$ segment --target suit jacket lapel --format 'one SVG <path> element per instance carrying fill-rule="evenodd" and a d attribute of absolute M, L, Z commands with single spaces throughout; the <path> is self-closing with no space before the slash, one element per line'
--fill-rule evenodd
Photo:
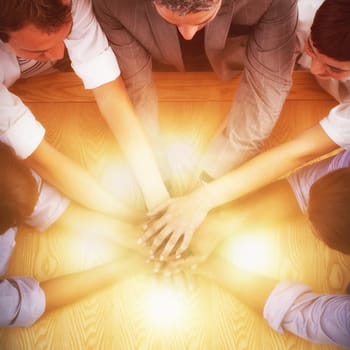
<path fill-rule="evenodd" d="M 223 0 L 219 11 L 215 18 L 206 26 L 205 31 L 205 47 L 208 53 L 213 50 L 216 51 L 223 50 L 225 46 L 227 37 L 231 23 L 236 1 L 238 0 Z"/>
<path fill-rule="evenodd" d="M 152 3 L 152 1 L 145 1 L 145 5 L 147 8 L 147 14 L 149 21 L 151 27 L 153 32 L 156 44 L 163 56 L 167 62 L 171 62 L 178 70 L 182 71 L 184 70 L 184 66 L 182 58 L 180 45 L 176 26 L 166 23 L 162 18 L 157 12 Z"/>

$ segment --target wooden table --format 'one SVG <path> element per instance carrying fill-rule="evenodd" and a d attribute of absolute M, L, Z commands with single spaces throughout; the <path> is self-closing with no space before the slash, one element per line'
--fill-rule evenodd
<path fill-rule="evenodd" d="M 226 291 L 214 284 L 198 278 L 192 291 L 186 288 L 185 280 L 180 277 L 174 280 L 177 290 L 183 291 L 182 297 L 187 308 L 186 319 L 169 326 L 152 324 L 145 309 L 149 301 L 146 296 L 156 282 L 151 276 L 134 276 L 78 303 L 48 314 L 31 328 L 0 328 L 0 349 L 5 350 L 50 349 L 54 350 L 99 349 L 132 350 L 136 349 L 217 350 L 247 349 L 251 350 L 316 349 L 336 349 L 337 347 L 312 344 L 290 334 L 281 335 L 270 329 L 266 322 Z M 78 162 L 100 180 L 105 182 L 107 169 L 122 169 L 124 166 L 114 141 L 106 125 L 100 116 L 92 95 L 89 91 L 84 90 L 80 81 L 73 73 L 62 73 L 18 82 L 12 89 L 31 109 L 47 130 L 46 136 L 49 142 Z M 183 147 L 193 158 L 174 161 L 171 165 L 174 176 L 171 180 L 173 194 L 183 193 L 187 188 L 191 170 L 203 150 L 223 122 L 238 81 L 221 82 L 211 73 L 154 73 L 159 95 L 161 126 L 167 141 L 167 151 L 172 159 L 174 148 Z M 276 278 L 299 281 L 311 285 L 316 291 L 341 293 L 350 279 L 350 258 L 329 249 L 315 238 L 308 227 L 305 218 L 267 229 L 261 226 L 261 232 L 255 233 L 270 243 L 272 262 L 265 273 Z M 48 231 L 38 234 L 33 230 L 23 226 L 18 234 L 17 245 L 9 267 L 8 275 L 29 275 L 41 280 L 86 268 L 109 258 L 116 252 L 106 243 L 94 241 L 93 248 L 84 238 L 84 232 L 77 233 L 73 230 L 62 230 L 61 225 L 53 225 Z M 305 72 L 295 72 L 293 87 L 284 107 L 283 112 L 266 146 L 270 147 L 288 139 L 316 122 L 328 113 L 329 109 L 336 104 L 332 98 L 320 89 L 310 74 Z M 140 194 L 130 180 L 130 189 L 125 198 L 133 205 L 140 205 Z"/>

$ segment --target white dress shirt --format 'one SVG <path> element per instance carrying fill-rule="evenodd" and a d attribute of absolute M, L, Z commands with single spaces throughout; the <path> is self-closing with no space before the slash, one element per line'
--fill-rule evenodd
<path fill-rule="evenodd" d="M 45 310 L 45 295 L 39 284 L 35 279 L 28 277 L 13 277 L 5 276 L 0 281 L 0 326 L 27 326 L 31 325 L 42 315 Z M 52 224 L 63 214 L 70 202 L 51 186 L 41 181 L 41 179 L 34 171 L 33 174 L 37 181 L 39 192 L 39 197 L 32 214 L 25 223 L 34 227 L 40 231 L 47 229 Z M 9 229 L 4 233 L 0 235 L 0 277 L 5 275 L 11 255 L 15 246 L 15 241 L 17 230 L 17 226 Z"/>
<path fill-rule="evenodd" d="M 90 0 L 73 0 L 72 7 L 73 26 L 69 35 L 64 42 L 71 60 L 73 69 L 82 80 L 86 89 L 92 89 L 116 79 L 120 74 L 119 66 L 106 38 L 93 14 Z M 0 140 L 13 148 L 19 157 L 26 158 L 31 155 L 41 142 L 45 133 L 45 129 L 36 119 L 28 107 L 24 105 L 20 98 L 9 92 L 8 88 L 18 79 L 22 76 L 22 70 L 26 70 L 25 77 L 30 76 L 28 66 L 31 62 L 17 58 L 14 52 L 10 46 L 0 41 Z M 33 75 L 42 73 L 34 70 Z M 34 60 L 31 64 L 37 64 Z"/>

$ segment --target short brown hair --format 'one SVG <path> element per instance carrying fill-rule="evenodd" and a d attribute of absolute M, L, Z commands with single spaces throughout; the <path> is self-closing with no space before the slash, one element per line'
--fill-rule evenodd
<path fill-rule="evenodd" d="M 0 162 L 1 166 L 0 177 L 0 235 L 10 228 L 18 225 L 24 222 L 31 214 L 37 202 L 39 194 L 36 181 L 29 167 L 25 164 L 23 160 L 19 159 L 11 148 L 5 144 L 0 142 Z"/>
<path fill-rule="evenodd" d="M 4 42 L 8 42 L 10 37 L 10 33 L 19 30 L 28 24 L 32 24 L 46 32 L 54 32 L 60 28 L 64 24 L 71 20 L 71 3 L 64 4 L 62 0 L 0 0 L 0 39 Z"/>
<path fill-rule="evenodd" d="M 309 219 L 317 237 L 324 241 L 330 247 L 346 254 L 350 254 L 350 168 L 341 168 L 327 174 L 316 181 L 311 187 L 309 195 L 309 201 L 307 211 Z"/>
<path fill-rule="evenodd" d="M 350 61 L 350 0 L 325 0 L 316 13 L 311 29 L 311 36 L 312 42 L 316 49 L 322 54 L 339 61 Z"/>
<path fill-rule="evenodd" d="M 219 3 L 220 0 L 152 0 L 156 5 L 167 8 L 169 10 L 179 15 L 186 15 L 190 13 L 194 13 L 202 11 L 208 11 L 214 6 Z"/>

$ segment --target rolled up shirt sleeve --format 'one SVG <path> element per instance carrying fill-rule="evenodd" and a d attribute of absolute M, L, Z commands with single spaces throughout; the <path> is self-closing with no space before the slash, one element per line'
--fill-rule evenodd
<path fill-rule="evenodd" d="M 281 282 L 275 288 L 270 295 L 265 304 L 264 311 L 264 317 L 273 329 L 280 332 L 290 332 L 310 341 L 317 343 L 327 343 L 340 345 L 346 348 L 350 348 L 350 295 L 321 294 L 313 293 L 310 287 L 297 283 Z"/>
<path fill-rule="evenodd" d="M 13 277 L 11 278 L 0 280 L 0 326 L 30 326 L 38 320 L 44 312 L 46 303 L 45 295 L 39 284 L 39 282 L 29 277 Z"/>
<path fill-rule="evenodd" d="M 72 30 L 65 42 L 72 64 L 73 69 L 82 80 L 85 88 L 92 89 L 114 80 L 120 75 L 120 71 L 118 63 L 105 35 L 96 19 L 92 10 L 91 0 L 82 0 L 80 1 L 73 1 L 72 6 L 73 25 Z"/>
<path fill-rule="evenodd" d="M 290 175 L 289 175 L 287 179 L 292 189 L 300 207 L 303 213 L 306 214 L 309 200 L 309 195 L 311 186 L 319 179 L 329 173 L 337 169 L 350 167 L 350 150 L 346 150 L 341 152 L 336 155 L 311 164 L 303 167 Z"/>
<path fill-rule="evenodd" d="M 350 148 L 350 103 L 342 103 L 333 108 L 330 112 L 327 117 L 323 118 L 320 122 L 321 126 L 325 132 L 335 143 L 341 147 L 346 149 Z"/>
<path fill-rule="evenodd" d="M 0 98 L 1 102 L 0 111 L 1 115 L 0 122 L 0 141 L 6 144 L 14 149 L 16 153 L 20 158 L 24 159 L 31 155 L 43 140 L 45 133 L 45 129 L 35 118 L 31 111 L 23 103 L 19 98 L 7 90 L 6 86 L 2 85 L 0 87 Z"/>

